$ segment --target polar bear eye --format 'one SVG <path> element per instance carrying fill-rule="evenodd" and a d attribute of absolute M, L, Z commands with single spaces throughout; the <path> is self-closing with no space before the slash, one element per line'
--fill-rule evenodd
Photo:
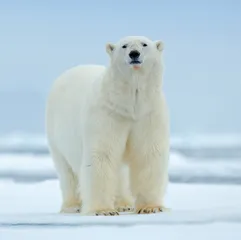
<path fill-rule="evenodd" d="M 122 46 L 123 49 L 127 48 L 127 44 L 126 44 Z"/>
<path fill-rule="evenodd" d="M 147 47 L 147 44 L 146 43 L 142 43 L 142 45 L 143 47 Z"/>

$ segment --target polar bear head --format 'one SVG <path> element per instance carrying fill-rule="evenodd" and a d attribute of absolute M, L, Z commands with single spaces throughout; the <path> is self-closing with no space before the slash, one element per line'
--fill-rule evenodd
<path fill-rule="evenodd" d="M 111 61 L 111 66 L 116 68 L 124 74 L 129 73 L 135 71 L 144 74 L 150 72 L 154 67 L 161 68 L 161 54 L 163 49 L 163 45 L 162 41 L 153 41 L 145 37 L 141 36 L 130 36 L 121 39 L 115 44 L 110 43 L 106 44 L 106 50 L 110 57 Z"/>

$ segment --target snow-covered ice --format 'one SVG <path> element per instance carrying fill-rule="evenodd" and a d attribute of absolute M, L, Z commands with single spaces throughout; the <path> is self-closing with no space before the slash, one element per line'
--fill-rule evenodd
<path fill-rule="evenodd" d="M 224 135 L 214 135 L 171 137 L 171 145 L 170 168 L 169 170 L 171 182 L 180 183 L 211 183 L 220 184 L 224 183 L 241 184 L 241 135 L 226 134 Z M 53 165 L 48 154 L 47 140 L 44 135 L 38 134 L 14 133 L 4 136 L 0 136 L 0 179 L 9 179 L 17 181 L 28 182 L 40 181 L 52 179 L 56 179 L 56 176 Z"/>
<path fill-rule="evenodd" d="M 111 239 L 115 238 L 120 239 L 125 238 L 130 239 L 135 236 L 139 239 L 146 239 L 150 237 L 153 239 L 189 239 L 230 239 L 241 239 L 241 186 L 233 185 L 218 185 L 170 184 L 166 199 L 167 206 L 172 208 L 172 212 L 152 215 L 139 215 L 131 214 L 113 217 L 98 217 L 74 215 L 64 215 L 58 214 L 61 201 L 59 188 L 57 180 L 50 180 L 39 183 L 29 184 L 16 183 L 12 181 L 0 181 L 0 240 L 11 239 L 35 239 L 52 238 L 65 239 L 69 237 L 76 239 L 88 238 L 93 239 Z"/>
<path fill-rule="evenodd" d="M 60 240 L 68 238 L 75 239 L 136 239 L 140 240 L 145 239 L 184 240 L 208 240 L 241 239 L 241 163 L 239 158 L 207 159 L 197 159 L 186 156 L 172 149 L 169 169 L 171 182 L 169 186 L 166 198 L 167 207 L 171 207 L 173 212 L 149 215 L 124 214 L 116 217 L 96 217 L 76 215 L 64 215 L 58 214 L 61 203 L 61 196 L 58 183 L 52 161 L 47 153 L 45 139 L 40 137 L 20 137 L 13 136 L 0 140 L 0 240 L 31 239 L 56 239 Z M 201 149 L 210 146 L 216 149 L 232 149 L 233 145 L 237 149 L 241 148 L 239 138 L 227 139 L 227 143 L 211 139 L 207 144 L 203 141 L 193 139 L 185 140 L 175 139 L 172 144 L 177 149 Z"/>
<path fill-rule="evenodd" d="M 197 150 L 201 151 L 203 157 L 206 150 L 218 150 L 224 157 L 224 150 L 230 154 L 230 151 L 232 151 L 240 156 L 241 152 L 241 134 L 205 134 L 201 135 L 193 134 L 189 135 L 187 134 L 184 136 L 171 136 L 171 148 L 174 150 Z M 48 149 L 46 136 L 41 134 L 32 134 L 21 132 L 15 132 L 5 135 L 0 135 L 0 153 L 10 153 L 8 152 L 23 153 L 31 152 L 38 153 L 48 153 Z"/>
<path fill-rule="evenodd" d="M 225 160 L 205 161 L 203 162 L 199 160 L 190 159 L 172 151 L 170 158 L 170 164 L 169 173 L 171 182 L 180 183 L 178 182 L 187 183 L 219 183 L 217 184 L 226 183 L 241 184 L 241 162 L 238 160 Z M 52 179 L 56 179 L 56 173 L 52 162 L 49 155 L 42 155 L 22 154 L 18 155 L 14 154 L 0 154 L 0 179 L 11 180 L 26 182 L 35 182 Z"/>
<path fill-rule="evenodd" d="M 66 240 L 64 239 L 73 240 L 96 240 L 94 239 L 103 240 L 101 239 L 110 240 L 131 240 L 135 239 L 140 240 L 189 240 L 241 240 L 240 224 L 228 224 L 218 223 L 220 224 L 204 225 L 181 225 L 175 226 L 171 225 L 147 226 L 118 227 L 97 227 L 61 228 L 55 229 L 57 228 L 24 228 L 11 230 L 5 228 L 0 233 L 0 240 L 16 240 L 20 239 L 29 240 Z"/>

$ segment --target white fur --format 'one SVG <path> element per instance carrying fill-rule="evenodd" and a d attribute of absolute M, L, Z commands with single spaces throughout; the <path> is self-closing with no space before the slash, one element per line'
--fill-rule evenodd
<path fill-rule="evenodd" d="M 57 79 L 49 95 L 47 103 L 46 121 L 48 142 L 54 163 L 59 177 L 63 200 L 62 212 L 76 212 L 82 203 L 81 212 L 85 214 L 108 215 L 115 215 L 119 209 L 131 208 L 133 200 L 136 211 L 140 213 L 149 213 L 162 211 L 164 207 L 164 195 L 168 180 L 169 136 L 169 122 L 167 109 L 162 89 L 162 70 L 161 56 L 163 45 L 160 41 L 154 42 L 144 37 L 125 37 L 115 44 L 107 44 L 106 49 L 110 57 L 110 64 L 107 68 L 94 65 L 78 66 L 67 71 Z M 140 58 L 142 63 L 138 65 L 131 65 L 129 54 L 131 50 L 137 50 L 141 53 Z M 125 169 L 124 163 L 130 168 Z M 143 46 L 144 42 L 148 46 Z M 121 47 L 126 44 L 126 48 Z"/>

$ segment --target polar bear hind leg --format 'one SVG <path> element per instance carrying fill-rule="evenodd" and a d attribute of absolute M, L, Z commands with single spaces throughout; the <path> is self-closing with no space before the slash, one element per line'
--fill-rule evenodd
<path fill-rule="evenodd" d="M 62 204 L 61 208 L 60 213 L 80 213 L 81 203 L 80 197 L 78 193 L 78 179 L 68 164 L 63 156 L 57 151 L 53 148 L 52 147 L 50 151 L 54 162 L 57 173 L 59 179 L 60 187 L 62 195 Z"/>

